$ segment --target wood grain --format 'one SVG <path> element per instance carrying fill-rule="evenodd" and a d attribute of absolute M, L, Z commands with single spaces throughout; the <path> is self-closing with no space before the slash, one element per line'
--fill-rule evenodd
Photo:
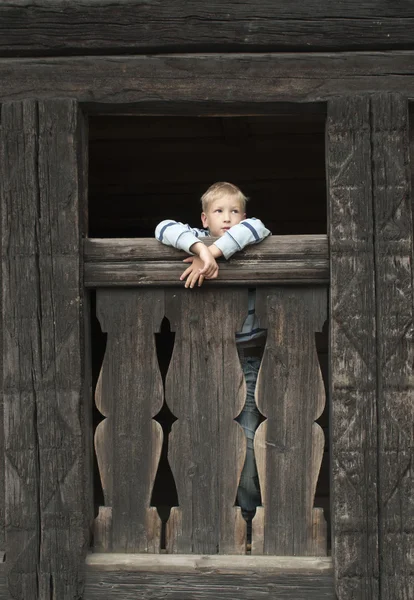
<path fill-rule="evenodd" d="M 167 550 L 177 553 L 236 554 L 245 552 L 246 525 L 239 508 L 235 506 L 237 490 L 245 455 L 245 437 L 241 428 L 234 420 L 241 411 L 245 398 L 244 379 L 236 348 L 235 332 L 239 331 L 247 313 L 247 290 L 235 290 L 227 289 L 211 291 L 207 290 L 182 290 L 166 293 L 166 315 L 171 324 L 171 330 L 176 332 L 174 349 L 166 381 L 166 402 L 177 419 L 172 428 L 169 441 L 169 458 L 177 489 L 179 506 L 172 509 L 167 526 Z"/>
<path fill-rule="evenodd" d="M 18 100 L 30 97 L 34 89 L 38 98 L 52 98 L 57 96 L 75 99 L 85 104 L 88 111 L 99 114 L 108 113 L 138 114 L 191 115 L 279 114 L 297 112 L 299 104 L 301 110 L 320 115 L 326 113 L 324 102 L 336 96 L 391 91 L 414 97 L 413 52 L 305 53 L 160 55 L 156 56 L 127 56 L 14 59 L 0 59 L 1 100 L 5 101 Z"/>
<path fill-rule="evenodd" d="M 256 312 L 261 326 L 267 330 L 267 338 L 256 390 L 257 406 L 266 419 L 258 428 L 255 438 L 255 450 L 263 503 L 253 522 L 252 552 L 276 555 L 298 556 L 323 555 L 327 553 L 326 527 L 322 509 L 313 509 L 316 485 L 320 469 L 324 445 L 324 435 L 320 426 L 314 422 L 321 416 L 325 403 L 325 392 L 315 347 L 315 333 L 321 330 L 327 316 L 327 290 L 323 288 L 276 288 L 258 288 L 256 300 Z M 257 528 L 261 533 L 256 543 Z"/>
<path fill-rule="evenodd" d="M 213 51 L 217 49 L 235 52 L 251 49 L 283 50 L 300 51 L 360 49 L 412 48 L 414 15 L 411 4 L 401 0 L 397 0 L 390 4 L 383 0 L 356 2 L 335 2 L 311 0 L 304 4 L 298 0 L 292 1 L 284 0 L 276 4 L 270 0 L 261 0 L 255 4 L 253 12 L 248 2 L 213 0 L 206 5 L 196 1 L 173 0 L 168 3 L 150 0 L 146 3 L 101 1 L 98 6 L 91 0 L 87 2 L 76 0 L 64 5 L 57 0 L 39 2 L 27 0 L 23 3 L 9 0 L 0 7 L 0 55 L 12 56 L 48 54 L 85 54 L 155 52 L 165 51 L 182 52 Z"/>
<path fill-rule="evenodd" d="M 154 333 L 158 331 L 164 316 L 164 295 L 162 290 L 104 290 L 97 291 L 97 313 L 103 331 L 108 333 L 106 352 L 96 391 L 96 405 L 105 418 L 98 426 L 95 433 L 95 445 L 106 506 L 101 507 L 95 530 L 96 550 L 126 552 L 160 552 L 161 522 L 155 507 L 150 507 L 151 495 L 162 447 L 162 428 L 153 418 L 161 409 L 163 402 L 163 388 L 157 360 Z"/>
<path fill-rule="evenodd" d="M 372 159 L 377 313 L 377 349 L 378 371 L 377 388 L 379 431 L 379 490 L 380 597 L 384 599 L 407 600 L 414 597 L 414 562 L 412 552 L 414 544 L 414 509 L 413 444 L 414 398 L 413 375 L 414 356 L 413 345 L 413 232 L 409 151 L 408 108 L 406 100 L 398 96 L 385 94 L 371 98 L 372 132 Z"/>
<path fill-rule="evenodd" d="M 378 573 L 378 490 L 376 381 L 376 324 L 371 167 L 370 98 L 358 97 L 332 99 L 328 104 L 327 137 L 327 164 L 331 281 L 330 312 L 331 397 L 332 483 L 333 554 L 335 563 L 336 591 L 338 600 L 377 600 L 379 596 Z"/>
<path fill-rule="evenodd" d="M 83 169 L 82 124 L 76 102 L 68 100 L 30 101 L 2 104 L 2 151 L 1 182 L 3 210 L 3 275 L 4 371 L 7 561 L 6 565 L 10 595 L 17 600 L 29 598 L 51 600 L 57 598 L 68 599 L 81 595 L 81 565 L 88 539 L 85 515 L 85 498 L 92 490 L 83 491 L 86 484 L 82 425 L 84 416 L 83 399 L 83 296 L 80 278 L 81 266 L 79 209 L 84 200 L 80 173 Z"/>
<path fill-rule="evenodd" d="M 214 600 L 218 597 L 220 600 L 238 598 L 255 599 L 270 598 L 290 600 L 334 600 L 332 559 L 328 558 L 227 556 L 219 555 L 162 555 L 154 556 L 119 554 L 92 555 L 87 556 L 86 567 L 86 580 L 84 600 L 100 599 L 104 596 L 109 599 L 136 599 L 137 589 L 146 598 L 164 597 L 178 600 L 182 598 L 189 599 L 198 598 Z"/>
<path fill-rule="evenodd" d="M 296 282 L 303 283 L 314 281 L 321 283 L 328 282 L 327 237 L 322 235 L 313 236 L 272 236 L 257 246 L 252 246 L 237 254 L 228 261 L 221 260 L 218 280 L 205 282 L 206 287 L 225 284 L 238 285 Z M 186 254 L 174 249 L 165 247 L 156 240 L 146 239 L 98 240 L 90 239 L 85 242 L 85 265 L 84 282 L 87 287 L 118 286 L 183 286 L 179 279 L 184 269 L 182 261 Z M 215 238 L 205 240 L 208 245 Z"/>

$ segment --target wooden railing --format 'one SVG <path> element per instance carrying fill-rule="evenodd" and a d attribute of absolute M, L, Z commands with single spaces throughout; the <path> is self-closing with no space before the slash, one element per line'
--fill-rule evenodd
<path fill-rule="evenodd" d="M 96 404 L 105 419 L 96 427 L 95 446 L 104 496 L 95 527 L 95 549 L 113 552 L 159 552 L 161 545 L 161 520 L 155 507 L 149 506 L 162 446 L 162 428 L 154 419 L 165 401 L 176 418 L 169 440 L 169 460 L 177 489 L 178 506 L 172 508 L 166 527 L 166 550 L 173 553 L 238 554 L 246 553 L 246 524 L 235 501 L 245 454 L 245 435 L 235 419 L 245 403 L 245 385 L 234 334 L 239 331 L 247 313 L 247 286 L 256 285 L 256 310 L 261 326 L 268 332 L 256 389 L 256 404 L 265 419 L 255 433 L 255 450 L 262 500 L 253 521 L 252 553 L 274 555 L 326 555 L 326 526 L 322 510 L 314 507 L 315 490 L 324 447 L 324 434 L 316 422 L 325 406 L 325 394 L 315 344 L 315 333 L 321 330 L 327 314 L 327 267 L 326 236 L 287 237 L 271 239 L 240 254 L 222 267 L 219 279 L 195 290 L 184 290 L 176 275 L 182 272 L 182 254 L 165 248 L 150 240 L 88 240 L 85 247 L 85 285 L 97 287 L 97 314 L 103 331 L 108 333 L 106 351 L 96 391 Z M 164 386 L 157 358 L 155 336 L 166 317 L 176 337 Z"/>

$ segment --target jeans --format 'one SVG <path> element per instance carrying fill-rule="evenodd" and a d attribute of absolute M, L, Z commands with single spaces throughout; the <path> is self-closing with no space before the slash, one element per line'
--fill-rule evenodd
<path fill-rule="evenodd" d="M 245 462 L 241 475 L 237 496 L 237 501 L 242 511 L 243 516 L 249 518 L 255 511 L 257 506 L 261 505 L 261 500 L 260 489 L 254 451 L 254 438 L 255 432 L 262 419 L 255 402 L 255 390 L 257 378 L 261 360 L 256 357 L 245 357 L 241 354 L 240 359 L 246 382 L 246 401 L 242 411 L 236 420 L 242 427 L 246 436 L 247 445 Z"/>

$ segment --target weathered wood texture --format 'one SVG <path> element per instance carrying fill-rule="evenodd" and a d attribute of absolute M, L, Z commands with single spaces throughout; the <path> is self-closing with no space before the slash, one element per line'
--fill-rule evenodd
<path fill-rule="evenodd" d="M 166 381 L 166 402 L 177 420 L 173 425 L 169 442 L 169 458 L 177 489 L 179 507 L 173 508 L 167 526 L 167 550 L 178 553 L 235 554 L 244 553 L 246 546 L 246 523 L 242 517 L 240 508 L 235 506 L 238 485 L 245 456 L 245 436 L 242 429 L 234 420 L 242 410 L 245 399 L 244 377 L 237 354 L 235 332 L 240 330 L 247 313 L 247 290 L 177 290 L 166 295 L 166 314 L 176 335 L 174 348 Z"/>
<path fill-rule="evenodd" d="M 3 209 L 2 257 L 3 283 L 5 444 L 6 488 L 6 544 L 8 583 L 12 599 L 72 600 L 81 594 L 81 567 L 87 542 L 86 508 L 83 494 L 85 472 L 82 427 L 83 420 L 82 295 L 81 285 L 79 205 L 83 200 L 79 182 L 85 150 L 79 142 L 83 125 L 76 101 L 29 101 L 3 104 L 1 116 L 1 193 Z"/>
<path fill-rule="evenodd" d="M 330 318 L 332 430 L 332 497 L 333 549 L 338 600 L 377 600 L 379 596 L 378 575 L 378 489 L 376 380 L 376 329 L 371 165 L 370 102 L 368 98 L 355 97 L 330 101 L 328 105 L 327 136 L 327 177 L 329 200 L 329 224 L 331 271 Z"/>
<path fill-rule="evenodd" d="M 322 509 L 314 507 L 315 490 L 320 470 L 324 446 L 324 435 L 320 426 L 315 422 L 322 414 L 325 404 L 325 392 L 315 347 L 315 333 L 321 331 L 327 316 L 327 290 L 323 288 L 272 288 L 257 289 L 256 311 L 261 327 L 267 328 L 267 339 L 256 390 L 257 406 L 266 419 L 258 428 L 255 438 L 255 450 L 262 496 L 263 507 L 259 507 L 253 522 L 252 553 L 294 556 L 323 555 L 327 554 L 326 524 Z M 263 539 L 256 535 L 257 530 L 263 533 Z"/>
<path fill-rule="evenodd" d="M 174 555 L 151 557 L 124 555 L 90 555 L 87 557 L 86 584 L 83 600 L 91 600 L 105 598 L 109 600 L 136 600 L 138 589 L 144 598 L 165 598 L 178 600 L 185 599 L 233 600 L 234 598 L 258 600 L 264 598 L 283 600 L 334 600 L 333 575 L 332 562 L 329 558 L 321 559 L 233 556 L 228 557 L 199 555 L 188 556 Z M 155 559 L 150 564 L 145 558 Z"/>
<path fill-rule="evenodd" d="M 57 0 L 39 3 L 34 0 L 10 1 L 2 3 L 0 14 L 0 55 L 78 54 L 171 51 L 180 52 L 213 50 L 217 48 L 229 51 L 256 50 L 260 49 L 305 51 L 326 49 L 343 50 L 348 49 L 413 48 L 414 11 L 410 1 L 396 0 L 391 4 L 385 0 L 367 0 L 361 3 L 341 1 L 336 3 L 314 0 L 306 2 L 284 0 L 275 4 L 272 0 L 261 0 L 254 5 L 254 10 L 249 2 L 213 0 L 206 5 L 198 1 L 173 0 L 169 2 L 103 1 L 97 2 L 76 0 L 63 4 Z"/>
<path fill-rule="evenodd" d="M 97 295 L 97 312 L 103 331 L 108 333 L 107 348 L 96 392 L 96 405 L 105 418 L 98 426 L 95 435 L 95 445 L 106 507 L 101 507 L 95 530 L 96 550 L 130 552 L 160 552 L 161 521 L 155 507 L 150 507 L 151 494 L 162 447 L 162 428 L 153 418 L 161 409 L 163 402 L 163 388 L 157 360 L 154 333 L 158 331 L 164 315 L 164 293 L 160 290 L 98 290 Z"/>
<path fill-rule="evenodd" d="M 379 434 L 378 468 L 380 565 L 380 599 L 407 600 L 414 597 L 414 483 L 413 464 L 414 460 L 413 435 L 414 410 L 413 368 L 414 362 L 413 339 L 413 228 L 411 202 L 411 179 L 409 155 L 408 108 L 406 99 L 395 95 L 373 96 L 371 102 L 373 198 L 374 213 L 377 338 L 377 357 L 378 363 L 377 386 Z"/>
<path fill-rule="evenodd" d="M 307 236 L 273 236 L 265 240 L 259 245 L 250 247 L 238 253 L 228 261 L 220 261 L 219 279 L 206 282 L 208 286 L 226 283 L 242 285 L 253 284 L 295 282 L 301 283 L 314 282 L 324 283 L 329 281 L 327 237 L 323 235 Z M 161 286 L 182 285 L 179 278 L 183 271 L 183 261 L 184 253 L 164 246 L 154 239 L 133 240 L 97 239 L 85 240 L 84 252 L 85 262 L 84 282 L 87 287 L 112 286 Z M 214 238 L 204 240 L 208 245 Z"/>
<path fill-rule="evenodd" d="M 240 54 L 129 56 L 55 58 L 51 59 L 0 59 L 1 101 L 25 99 L 34 93 L 40 98 L 67 97 L 87 104 L 88 110 L 97 113 L 160 114 L 228 114 L 273 114 L 292 110 L 292 103 L 306 104 L 303 110 L 324 112 L 325 108 L 322 103 L 333 97 L 350 94 L 395 91 L 414 98 L 414 81 L 413 52 L 377 52 L 293 54 Z"/>

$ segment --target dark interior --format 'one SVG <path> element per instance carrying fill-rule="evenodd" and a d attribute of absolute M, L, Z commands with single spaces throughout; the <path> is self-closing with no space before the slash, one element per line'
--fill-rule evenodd
<path fill-rule="evenodd" d="M 273 234 L 326 233 L 325 118 L 322 114 L 286 114 L 269 116 L 215 117 L 100 116 L 90 118 L 89 227 L 89 237 L 153 237 L 156 224 L 167 217 L 199 227 L 201 210 L 199 199 L 209 186 L 216 181 L 229 181 L 239 186 L 250 199 L 247 208 L 247 215 L 261 218 Z"/>
<path fill-rule="evenodd" d="M 167 217 L 200 227 L 200 196 L 215 181 L 229 181 L 239 186 L 248 197 L 247 215 L 261 218 L 274 235 L 327 233 L 325 159 L 325 115 L 305 113 L 264 116 L 220 117 L 101 116 L 90 118 L 89 213 L 89 237 L 153 237 L 156 224 Z M 168 462 L 168 437 L 173 418 L 166 404 L 157 418 L 164 428 L 164 446 L 151 503 L 157 507 L 163 520 L 168 519 L 170 507 L 177 504 L 175 484 Z M 327 397 L 326 409 L 319 421 L 325 432 L 325 452 L 315 498 L 315 506 L 323 506 L 329 526 L 329 402 Z M 157 351 L 161 374 L 165 377 L 172 349 L 172 337 L 167 323 L 163 323 L 160 334 L 156 334 Z M 101 331 L 98 321 L 92 310 L 93 365 L 95 383 L 103 359 L 106 337 Z M 316 333 L 315 340 L 325 384 L 327 389 L 327 366 L 328 338 L 326 325 L 323 333 Z M 97 507 L 103 500 L 97 469 L 95 475 L 95 502 Z M 95 407 L 95 425 L 102 418 Z"/>

